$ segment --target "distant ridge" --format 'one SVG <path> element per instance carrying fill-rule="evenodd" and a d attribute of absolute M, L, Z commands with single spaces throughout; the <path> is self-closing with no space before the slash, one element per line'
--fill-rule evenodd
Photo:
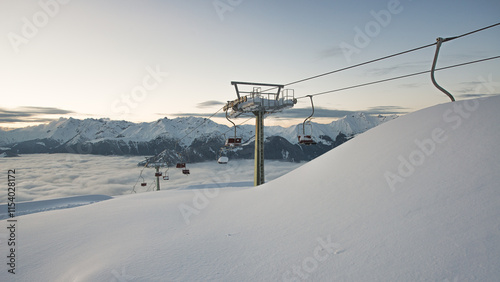
<path fill-rule="evenodd" d="M 182 117 L 173 119 L 163 118 L 153 122 L 136 123 L 106 119 L 87 119 L 61 118 L 55 121 L 45 124 L 6 131 L 0 129 L 0 154 L 7 152 L 11 154 L 49 153 L 67 153 L 109 155 L 155 155 L 166 149 L 170 152 L 172 162 L 180 151 L 192 162 L 212 160 L 216 157 L 227 135 L 233 134 L 230 127 L 197 117 Z M 359 134 L 397 116 L 373 116 L 358 112 L 327 124 L 313 123 L 313 136 L 319 142 L 318 146 L 303 148 L 297 144 L 298 125 L 288 127 L 274 126 L 265 127 L 266 146 L 273 148 L 272 152 L 280 151 L 284 148 L 295 148 L 281 154 L 267 154 L 267 158 L 283 158 L 289 161 L 298 161 L 309 160 L 320 155 L 334 147 Z M 248 145 L 230 155 L 236 158 L 249 158 L 253 153 L 254 125 L 243 125 L 237 127 L 237 133 Z"/>

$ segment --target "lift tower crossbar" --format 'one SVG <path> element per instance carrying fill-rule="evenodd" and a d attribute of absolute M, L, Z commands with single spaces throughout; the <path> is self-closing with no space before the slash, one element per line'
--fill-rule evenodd
<path fill-rule="evenodd" d="M 284 89 L 284 85 L 263 83 L 243 82 L 232 81 L 231 84 L 235 87 L 237 99 L 232 101 L 228 101 L 223 109 L 227 112 L 230 117 L 234 118 L 244 114 L 252 114 L 256 116 L 254 166 L 254 187 L 263 184 L 265 180 L 264 175 L 264 119 L 265 115 L 280 112 L 285 109 L 291 108 L 298 102 L 294 97 L 294 93 L 292 89 Z M 262 86 L 271 88 L 265 92 L 260 91 Z M 252 90 L 246 90 L 242 88 L 252 87 Z"/>

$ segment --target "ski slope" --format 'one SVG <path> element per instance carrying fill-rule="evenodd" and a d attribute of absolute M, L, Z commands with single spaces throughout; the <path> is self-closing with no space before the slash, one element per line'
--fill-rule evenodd
<path fill-rule="evenodd" d="M 15 203 L 15 215 L 18 216 L 52 210 L 63 209 L 71 208 L 90 204 L 101 201 L 111 199 L 111 196 L 103 195 L 86 195 L 82 196 L 77 196 L 54 199 L 46 200 L 34 201 Z M 9 211 L 7 202 L 6 204 L 0 204 L 0 219 L 9 219 Z"/>
<path fill-rule="evenodd" d="M 16 275 L 9 274 L 4 263 L 0 273 L 0 281 L 301 281 L 305 280 L 316 281 L 497 281 L 500 276 L 500 134 L 500 96 L 442 104 L 412 113 L 380 125 L 289 173 L 257 188 L 237 187 L 172 190 L 130 195 L 75 208 L 27 215 L 18 218 Z M 0 253 L 7 254 L 6 243 L 2 240 Z"/>

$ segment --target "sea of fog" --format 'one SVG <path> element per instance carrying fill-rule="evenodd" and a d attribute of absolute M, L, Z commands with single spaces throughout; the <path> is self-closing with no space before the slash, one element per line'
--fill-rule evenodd
<path fill-rule="evenodd" d="M 107 156 L 64 154 L 30 154 L 12 158 L 0 158 L 0 164 L 5 180 L 9 170 L 15 170 L 16 202 L 35 201 L 85 195 L 99 195 L 116 196 L 134 193 L 143 193 L 156 189 L 154 169 L 138 167 L 137 163 L 145 158 L 141 156 Z M 182 174 L 181 170 L 172 167 L 168 169 L 169 180 L 161 180 L 160 184 L 161 190 L 172 189 L 185 189 L 227 187 L 248 187 L 253 186 L 253 160 L 230 160 L 228 164 L 222 165 L 214 161 L 208 162 L 188 164 L 191 174 L 186 176 Z M 303 164 L 277 161 L 265 161 L 265 177 L 267 182 L 293 170 Z M 6 203 L 8 195 L 7 185 L 4 185 L 4 189 L 0 191 L 0 203 Z M 148 184 L 145 186 L 141 186 L 142 181 Z M 165 168 L 160 171 L 165 174 Z"/>

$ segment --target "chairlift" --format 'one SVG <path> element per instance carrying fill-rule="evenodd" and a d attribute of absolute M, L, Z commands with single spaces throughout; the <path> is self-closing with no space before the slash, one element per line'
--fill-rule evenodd
<path fill-rule="evenodd" d="M 142 179 L 141 186 L 145 187 L 143 186 L 147 186 L 147 184 L 144 179 L 145 178 L 141 176 Z"/>
<path fill-rule="evenodd" d="M 162 175 L 162 173 L 160 172 L 156 172 L 155 175 L 155 177 L 161 177 Z"/>
<path fill-rule="evenodd" d="M 310 99 L 311 101 L 312 111 L 311 115 L 307 117 L 304 121 L 302 125 L 302 134 L 298 134 L 298 138 L 299 144 L 309 145 L 313 145 L 317 144 L 312 137 L 312 128 L 311 119 L 314 114 L 314 107 L 313 100 L 311 95 L 307 95 Z M 306 129 L 305 131 L 306 124 L 308 124 L 310 128 L 310 134 L 306 134 Z M 297 128 L 300 129 L 300 128 L 301 127 Z"/>
<path fill-rule="evenodd" d="M 242 138 L 233 137 L 235 138 L 233 138 L 231 137 L 227 139 L 225 145 L 227 147 L 234 147 L 241 146 L 242 142 Z"/>
<path fill-rule="evenodd" d="M 242 146 L 242 139 L 241 137 L 237 137 L 237 131 L 235 123 L 229 119 L 228 114 L 228 109 L 226 109 L 226 119 L 233 124 L 234 130 L 234 137 L 230 137 L 226 139 L 225 146 L 230 148 Z"/>
<path fill-rule="evenodd" d="M 186 175 L 189 175 L 190 174 L 190 170 L 186 168 L 186 163 L 184 162 L 180 162 L 176 163 L 176 168 L 182 169 L 182 173 Z M 178 155 L 180 159 L 180 160 L 184 160 L 183 159 L 180 153 L 178 153 Z"/>
<path fill-rule="evenodd" d="M 163 180 L 169 180 L 168 170 L 168 166 L 166 170 L 165 171 L 165 172 L 163 176 Z"/>
<path fill-rule="evenodd" d="M 217 162 L 220 164 L 227 164 L 229 159 L 228 158 L 227 156 L 223 156 L 219 157 Z"/>

